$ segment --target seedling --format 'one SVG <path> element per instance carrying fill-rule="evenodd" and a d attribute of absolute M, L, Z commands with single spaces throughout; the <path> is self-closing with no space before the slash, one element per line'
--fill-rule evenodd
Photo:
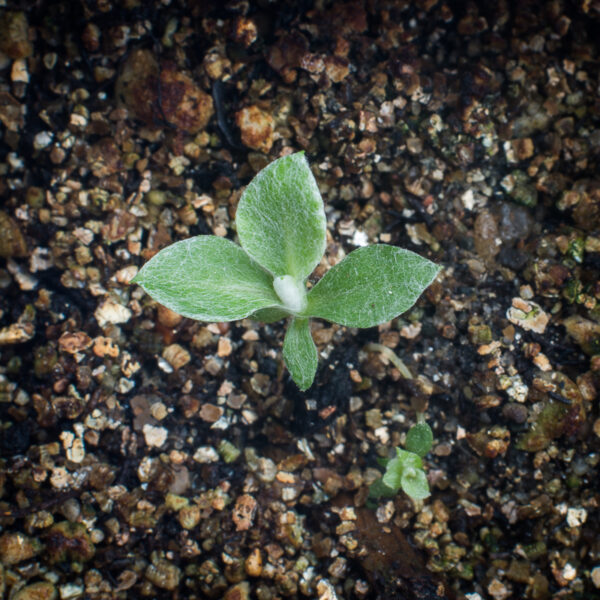
<path fill-rule="evenodd" d="M 144 266 L 133 280 L 158 302 L 184 316 L 202 321 L 223 322 L 249 317 L 266 323 L 290 317 L 283 345 L 283 357 L 294 381 L 303 392 L 313 383 L 318 361 L 317 350 L 310 333 L 310 318 L 320 318 L 350 327 L 367 328 L 386 322 L 409 309 L 438 273 L 440 267 L 410 251 L 389 245 L 379 244 L 356 249 L 334 266 L 311 288 L 307 290 L 307 278 L 322 259 L 326 246 L 326 220 L 322 198 L 303 151 L 275 160 L 255 176 L 242 195 L 237 208 L 236 225 L 241 247 L 230 240 L 215 236 L 197 236 L 173 244 L 159 252 Z"/>
<path fill-rule="evenodd" d="M 396 448 L 396 456 L 391 459 L 382 461 L 382 466 L 386 468 L 384 475 L 370 486 L 369 497 L 373 499 L 392 497 L 401 489 L 408 495 L 416 499 L 423 499 L 430 495 L 427 479 L 422 466 L 422 459 L 431 449 L 433 441 L 433 436 L 430 426 L 422 422 L 412 427 L 407 434 L 406 449 Z"/>

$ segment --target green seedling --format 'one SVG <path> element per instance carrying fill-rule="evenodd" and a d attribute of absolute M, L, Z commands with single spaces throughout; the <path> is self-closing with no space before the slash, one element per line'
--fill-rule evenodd
<path fill-rule="evenodd" d="M 283 346 L 283 357 L 294 381 L 303 392 L 313 383 L 318 361 L 317 350 L 310 332 L 310 318 L 319 318 L 350 327 L 367 328 L 389 321 L 410 308 L 439 272 L 439 266 L 410 251 L 389 245 L 379 244 L 356 249 L 332 268 L 311 288 L 307 289 L 307 279 L 324 255 L 326 244 L 326 220 L 323 202 L 316 182 L 303 153 L 301 152 L 275 160 L 255 176 L 242 195 L 237 209 L 236 226 L 241 246 L 230 240 L 215 236 L 198 236 L 175 243 L 159 252 L 140 271 L 134 279 L 153 299 L 183 316 L 202 321 L 221 322 L 249 318 L 269 323 L 284 318 L 290 319 Z"/>
<path fill-rule="evenodd" d="M 423 422 L 415 425 L 408 432 L 406 440 L 406 450 L 396 447 L 396 456 L 391 459 L 382 461 L 382 465 L 385 469 L 383 476 L 371 485 L 369 491 L 369 498 L 374 499 L 394 497 L 401 488 L 406 494 L 415 499 L 424 499 L 430 495 L 429 487 L 422 463 L 422 459 L 431 449 L 433 442 L 433 436 L 431 428 Z"/>

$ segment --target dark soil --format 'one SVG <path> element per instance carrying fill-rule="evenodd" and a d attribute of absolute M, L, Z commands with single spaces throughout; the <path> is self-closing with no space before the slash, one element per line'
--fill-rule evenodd
<path fill-rule="evenodd" d="M 95 0 L 8 2 L 0 10 L 0 596 L 14 599 L 215 598 L 518 599 L 600 598 L 600 419 L 597 396 L 600 372 L 600 80 L 599 57 L 600 5 L 597 0 L 458 2 L 435 0 L 258 2 Z M 443 271 L 413 309 L 390 323 L 360 332 L 320 321 L 312 325 L 321 363 L 314 386 L 302 394 L 291 381 L 282 360 L 283 323 L 194 323 L 160 307 L 129 281 L 161 247 L 196 234 L 235 237 L 235 210 L 243 188 L 270 160 L 304 149 L 325 199 L 329 245 L 313 281 L 360 244 L 382 242 L 411 249 L 443 266 Z M 368 487 L 382 474 L 378 461 L 401 446 L 418 412 L 424 412 L 436 439 L 425 461 L 432 495 L 422 502 L 400 495 L 372 504 Z M 401 376 L 403 362 L 413 379 Z"/>

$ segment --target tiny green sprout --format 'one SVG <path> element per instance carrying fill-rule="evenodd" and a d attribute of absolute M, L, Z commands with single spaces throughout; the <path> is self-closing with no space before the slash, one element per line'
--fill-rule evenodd
<path fill-rule="evenodd" d="M 374 482 L 369 488 L 369 497 L 373 499 L 394 497 L 401 488 L 408 495 L 415 499 L 424 499 L 430 495 L 429 487 L 422 463 L 422 457 L 428 453 L 433 443 L 433 436 L 430 426 L 423 422 L 419 422 L 408 431 L 406 442 L 407 451 L 396 447 L 396 456 L 390 460 L 382 461 L 385 471 L 382 477 Z"/>
<path fill-rule="evenodd" d="M 410 308 L 439 272 L 439 266 L 413 252 L 389 245 L 379 244 L 356 249 L 334 266 L 311 288 L 307 288 L 307 279 L 324 255 L 326 244 L 326 218 L 322 198 L 303 151 L 276 160 L 257 174 L 243 192 L 237 208 L 236 224 L 240 245 L 218 236 L 198 236 L 174 243 L 161 251 L 145 264 L 133 280 L 158 302 L 183 316 L 202 321 L 219 322 L 238 320 L 249 317 L 266 323 L 289 317 L 290 323 L 283 343 L 283 358 L 294 381 L 303 392 L 312 385 L 318 365 L 317 350 L 310 333 L 310 318 L 320 318 L 350 327 L 368 328 L 389 321 Z"/>

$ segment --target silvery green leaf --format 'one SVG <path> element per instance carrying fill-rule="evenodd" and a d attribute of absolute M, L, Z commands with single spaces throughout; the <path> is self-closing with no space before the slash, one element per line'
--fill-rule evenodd
<path fill-rule="evenodd" d="M 280 301 L 272 286 L 272 277 L 257 264 L 237 245 L 229 240 L 214 236 L 198 236 L 173 244 L 162 250 L 144 265 L 133 281 L 142 287 L 153 299 L 181 315 L 198 320 L 217 322 L 242 319 L 258 310 L 279 305 Z"/>
<path fill-rule="evenodd" d="M 409 468 L 407 467 L 418 469 L 422 468 L 422 462 L 421 457 L 414 453 L 409 451 L 404 450 L 396 446 L 396 457 L 401 461 L 402 469 Z"/>
<path fill-rule="evenodd" d="M 404 469 L 401 478 L 401 487 L 406 494 L 415 499 L 424 499 L 430 495 L 429 487 L 426 475 L 422 469 Z"/>
<path fill-rule="evenodd" d="M 241 245 L 252 258 L 276 277 L 289 275 L 300 282 L 304 281 L 320 261 L 325 251 L 326 237 L 326 221 L 322 199 L 315 180 L 302 151 L 274 161 L 258 173 L 243 192 L 237 209 L 236 224 Z"/>
<path fill-rule="evenodd" d="M 308 319 L 300 318 L 297 317 L 292 319 L 285 336 L 283 348 L 283 356 L 287 367 L 294 381 L 302 392 L 312 386 L 317 368 L 318 360 L 317 350 L 311 335 Z"/>
<path fill-rule="evenodd" d="M 406 450 L 422 457 L 426 455 L 432 447 L 433 441 L 433 434 L 430 426 L 426 423 L 417 423 L 408 431 L 406 439 Z"/>
<path fill-rule="evenodd" d="M 397 457 L 390 460 L 386 466 L 386 470 L 382 478 L 383 484 L 389 488 L 399 491 L 401 484 L 402 466 L 402 462 L 400 458 Z"/>
<path fill-rule="evenodd" d="M 330 269 L 308 294 L 308 305 L 304 315 L 321 318 L 347 326 L 365 328 L 374 326 L 388 321 L 412 307 L 418 298 L 439 272 L 440 268 L 430 261 L 410 251 L 389 245 L 380 244 L 357 249 L 352 252 L 339 263 Z"/>

